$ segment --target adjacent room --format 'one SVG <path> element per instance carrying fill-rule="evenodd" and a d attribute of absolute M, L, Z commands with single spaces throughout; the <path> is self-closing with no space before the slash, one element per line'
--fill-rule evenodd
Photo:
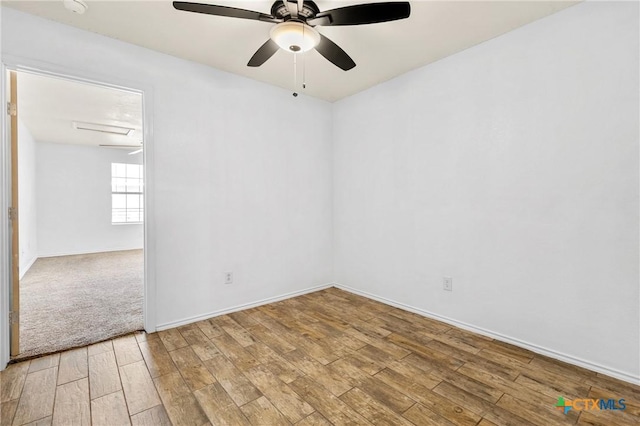
<path fill-rule="evenodd" d="M 140 94 L 64 79 L 18 71 L 15 76 L 18 96 L 18 157 L 17 161 L 19 266 L 19 327 L 17 360 L 94 343 L 143 329 L 143 209 L 142 100 Z"/>
<path fill-rule="evenodd" d="M 0 424 L 186 425 L 219 424 L 244 425 L 636 425 L 640 423 L 640 8 L 637 1 L 407 1 L 211 0 L 206 2 L 65 0 L 61 1 L 2 1 L 0 12 L 3 75 L 17 75 L 17 87 L 9 77 L 1 86 L 9 107 L 3 121 L 0 185 Z M 19 80 L 54 78 L 55 82 L 120 93 L 108 117 L 91 117 L 96 100 L 73 98 L 67 88 L 53 94 L 43 87 L 30 95 Z M 54 291 L 62 281 L 91 272 L 89 304 L 112 320 L 122 314 L 118 327 L 78 318 L 84 304 Z M 15 336 L 28 338 L 30 309 L 48 329 L 69 322 L 38 356 L 21 360 L 14 350 Z M 49 105 L 52 117 L 73 106 L 62 142 L 30 122 L 29 113 Z M 74 340 L 65 332 L 75 328 L 91 335 L 117 328 L 90 341 Z M 108 126 L 93 131 L 74 128 L 73 121 Z M 104 227 L 100 238 L 88 227 L 96 221 Z M 120 128 L 133 129 L 130 135 L 108 135 Z M 123 285 L 133 277 L 139 287 Z"/>

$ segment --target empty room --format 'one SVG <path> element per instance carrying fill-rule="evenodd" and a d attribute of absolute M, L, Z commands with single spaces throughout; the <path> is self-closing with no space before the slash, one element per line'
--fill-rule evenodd
<path fill-rule="evenodd" d="M 636 425 L 640 421 L 640 8 L 637 1 L 255 1 L 2 1 L 0 6 L 3 113 L 0 186 L 0 424 L 5 425 L 482 425 Z M 101 325 L 76 318 L 82 303 L 65 299 L 72 309 L 61 310 L 66 278 L 94 271 L 104 278 L 89 285 L 106 296 L 122 296 L 109 314 L 138 301 L 137 313 L 110 335 L 100 335 Z M 128 262 L 120 258 L 101 264 L 80 263 L 74 272 L 63 263 L 31 282 L 29 276 L 59 258 L 130 251 L 138 251 L 138 294 L 123 297 L 112 274 L 127 269 Z M 129 101 L 118 100 L 107 115 L 91 115 L 96 99 L 73 98 L 71 89 L 34 90 L 28 79 L 45 79 L 133 96 L 140 103 L 134 115 Z M 83 225 L 99 217 L 106 229 L 137 234 L 136 246 L 77 247 L 92 234 Z M 23 293 L 41 301 L 35 314 L 55 313 L 32 333 L 47 349 L 20 356 L 20 338 L 30 322 Z M 35 111 L 47 119 L 64 117 L 65 143 L 55 143 L 53 130 L 43 135 L 31 119 Z M 129 127 L 137 138 L 105 140 L 100 137 Z M 69 323 L 56 338 L 42 334 L 62 319 Z M 99 214 L 85 209 L 99 193 L 104 198 Z M 93 337 L 85 342 L 68 338 L 73 327 Z M 92 134 L 85 142 L 70 143 L 77 134 Z M 77 129 L 78 122 L 92 125 L 94 131 Z M 78 118 L 64 114 L 68 105 Z M 101 162 L 89 163 L 92 151 Z"/>

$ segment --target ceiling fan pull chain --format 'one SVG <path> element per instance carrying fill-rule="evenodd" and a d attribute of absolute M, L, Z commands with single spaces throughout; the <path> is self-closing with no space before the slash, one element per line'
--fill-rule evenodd
<path fill-rule="evenodd" d="M 297 55 L 295 52 L 293 55 L 293 62 L 294 82 L 294 91 L 293 96 L 296 97 L 297 97 L 298 93 L 296 92 L 297 88 Z"/>
<path fill-rule="evenodd" d="M 302 67 L 302 88 L 303 90 L 306 89 L 306 52 L 303 53 L 302 62 L 303 60 Z M 303 40 L 305 36 L 305 28 L 307 27 L 303 27 Z"/>

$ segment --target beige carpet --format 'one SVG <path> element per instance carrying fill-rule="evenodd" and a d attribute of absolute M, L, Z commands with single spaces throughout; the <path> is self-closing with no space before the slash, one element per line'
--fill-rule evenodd
<path fill-rule="evenodd" d="M 44 258 L 37 260 L 20 282 L 20 359 L 97 342 L 143 328 L 142 306 L 143 302 L 143 276 L 144 262 L 142 249 L 104 253 Z"/>

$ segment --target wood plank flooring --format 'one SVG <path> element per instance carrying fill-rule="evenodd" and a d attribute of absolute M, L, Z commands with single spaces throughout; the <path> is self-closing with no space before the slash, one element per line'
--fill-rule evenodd
<path fill-rule="evenodd" d="M 2 425 L 211 425 L 531 425 L 579 424 L 584 425 L 640 425 L 640 387 L 535 354 L 528 351 L 333 288 L 322 291 L 148 335 L 141 333 L 12 365 L 0 374 L 0 421 Z M 555 406 L 559 395 L 567 399 L 585 398 L 626 399 L 626 411 L 570 411 L 566 415 Z"/>

